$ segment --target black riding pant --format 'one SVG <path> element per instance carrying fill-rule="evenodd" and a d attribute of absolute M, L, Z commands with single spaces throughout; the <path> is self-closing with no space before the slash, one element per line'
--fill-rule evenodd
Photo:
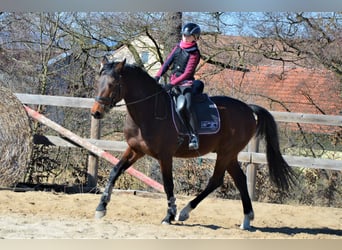
<path fill-rule="evenodd" d="M 183 95 L 185 97 L 186 103 L 186 111 L 189 124 L 191 128 L 191 133 L 197 134 L 197 117 L 195 112 L 193 108 L 192 102 L 192 98 L 193 94 L 192 86 L 178 86 L 179 94 Z"/>

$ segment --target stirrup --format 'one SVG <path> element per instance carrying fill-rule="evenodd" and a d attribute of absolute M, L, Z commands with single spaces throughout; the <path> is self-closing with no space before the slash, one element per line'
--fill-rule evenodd
<path fill-rule="evenodd" d="M 189 149 L 192 150 L 197 150 L 199 147 L 198 139 L 196 135 L 191 135 L 189 145 Z"/>

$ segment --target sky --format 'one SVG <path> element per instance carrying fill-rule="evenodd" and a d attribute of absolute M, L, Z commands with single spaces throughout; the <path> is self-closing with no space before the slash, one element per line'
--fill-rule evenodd
<path fill-rule="evenodd" d="M 1 0 L 1 7 L 2 11 L 77 11 L 213 11 L 287 11 L 342 11 L 342 0 L 336 0 L 264 0 L 227 0 L 193 1 L 175 0 L 171 1 L 151 0 L 132 0 L 128 1 L 102 0 L 43 0 Z"/>

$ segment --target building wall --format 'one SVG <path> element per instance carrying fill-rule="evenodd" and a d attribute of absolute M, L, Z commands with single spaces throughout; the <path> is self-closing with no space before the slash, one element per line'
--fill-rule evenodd
<path fill-rule="evenodd" d="M 137 50 L 139 54 L 141 59 L 143 60 L 144 66 L 151 76 L 154 76 L 161 66 L 158 60 L 157 61 L 156 51 L 152 42 L 147 36 L 142 36 L 132 42 L 132 44 Z M 119 49 L 113 52 L 113 54 L 108 58 L 111 60 L 122 60 L 126 58 L 126 62 L 132 64 L 136 63 L 132 54 L 125 45 Z"/>

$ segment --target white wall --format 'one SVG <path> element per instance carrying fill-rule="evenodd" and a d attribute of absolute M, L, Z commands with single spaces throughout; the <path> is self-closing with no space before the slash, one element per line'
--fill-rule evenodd
<path fill-rule="evenodd" d="M 136 48 L 139 53 L 140 57 L 143 59 L 142 55 L 148 56 L 147 61 L 144 65 L 146 69 L 152 77 L 153 76 L 154 76 L 161 66 L 157 59 L 156 55 L 156 51 L 154 45 L 150 39 L 146 36 L 142 36 L 132 42 L 132 45 Z M 135 61 L 133 56 L 126 46 L 124 46 L 114 52 L 109 58 L 111 60 L 123 60 L 125 57 L 127 62 L 128 63 L 132 64 L 136 62 Z"/>

